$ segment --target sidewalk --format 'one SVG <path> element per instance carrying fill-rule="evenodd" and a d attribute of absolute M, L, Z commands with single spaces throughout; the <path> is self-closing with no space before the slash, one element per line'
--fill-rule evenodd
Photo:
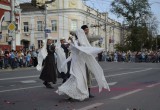
<path fill-rule="evenodd" d="M 15 71 L 24 70 L 36 69 L 36 67 L 20 67 L 22 68 L 18 67 L 14 69 L 13 69 L 9 67 L 10 68 L 4 69 L 0 69 L 0 73 L 3 72 Z"/>

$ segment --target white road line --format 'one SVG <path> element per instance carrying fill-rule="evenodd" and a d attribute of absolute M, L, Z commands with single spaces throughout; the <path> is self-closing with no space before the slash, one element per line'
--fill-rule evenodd
<path fill-rule="evenodd" d="M 113 68 L 109 68 L 107 69 L 102 69 L 105 71 L 115 69 Z"/>
<path fill-rule="evenodd" d="M 33 66 L 33 68 L 31 67 L 29 68 L 23 68 L 21 69 L 17 68 L 13 70 L 11 69 L 4 69 L 0 71 L 5 72 L 13 72 L 20 71 L 29 70 L 33 69 L 31 70 L 35 69 L 36 70 Z M 5 74 L 13 74 L 11 73 L 2 73 Z"/>
<path fill-rule="evenodd" d="M 153 68 L 149 68 L 144 70 L 135 71 L 124 73 L 117 74 L 104 76 L 107 78 L 108 77 L 114 77 L 123 75 L 132 74 L 136 73 L 141 72 L 147 71 L 152 69 Z M 95 78 L 91 78 L 94 79 L 95 81 Z"/>
<path fill-rule="evenodd" d="M 90 105 L 83 108 L 77 109 L 78 110 L 87 110 L 92 109 L 99 106 L 103 105 L 103 103 L 97 103 Z"/>
<path fill-rule="evenodd" d="M 12 87 L 13 87 L 17 85 L 9 85 Z"/>
<path fill-rule="evenodd" d="M 160 69 L 160 68 L 152 68 L 155 69 Z"/>
<path fill-rule="evenodd" d="M 39 77 L 39 75 L 36 75 L 32 76 L 28 76 L 18 77 L 6 78 L 0 79 L 0 81 L 8 80 L 19 79 L 23 79 L 30 78 Z"/>
<path fill-rule="evenodd" d="M 14 89 L 4 90 L 0 91 L 0 93 L 13 91 L 24 90 L 34 88 L 44 87 L 42 86 L 33 86 L 31 87 L 22 88 Z"/>
<path fill-rule="evenodd" d="M 20 88 L 15 89 L 1 90 L 0 93 L 7 92 L 16 91 L 21 90 L 32 89 L 41 87 L 45 87 L 43 86 L 31 86 L 33 87 Z M 116 84 L 118 82 L 113 82 L 108 84 L 111 85 L 109 86 Z M 58 84 L 54 84 L 57 85 L 62 84 L 60 83 L 56 83 Z M 97 86 L 91 86 L 94 88 L 95 87 L 99 87 Z M 14 85 L 9 85 L 12 86 L 16 86 Z M 2 86 L 0 86 L 0 87 L 4 87 Z"/>
<path fill-rule="evenodd" d="M 34 80 L 26 80 L 24 81 L 19 81 L 22 83 L 28 83 L 26 84 L 31 83 L 36 83 L 36 81 Z"/>
<path fill-rule="evenodd" d="M 107 84 L 110 86 L 112 86 L 118 83 L 116 82 L 112 82 Z"/>
<path fill-rule="evenodd" d="M 136 69 L 134 70 L 143 69 L 149 69 L 147 68 L 116 68 L 116 70 L 125 69 L 131 70 L 134 69 L 132 70 Z M 103 69 L 104 71 L 111 70 L 115 70 L 115 68 L 106 68 L 108 69 Z M 154 69 L 160 69 L 160 68 L 151 68 Z"/>
<path fill-rule="evenodd" d="M 118 99 L 119 99 L 124 97 L 135 93 L 143 90 L 144 89 L 136 89 L 138 90 L 131 91 L 117 96 L 110 98 L 111 99 L 115 99 L 113 100 Z"/>
<path fill-rule="evenodd" d="M 116 82 L 112 82 L 107 84 L 110 86 L 112 86 L 118 83 Z M 92 86 L 93 88 L 98 87 L 98 85 L 94 86 Z"/>
<path fill-rule="evenodd" d="M 150 88 L 155 86 L 160 85 L 160 83 L 155 83 L 157 84 L 153 84 L 146 86 L 146 87 Z"/>
<path fill-rule="evenodd" d="M 149 68 L 147 69 L 136 71 L 135 71 L 124 73 L 117 74 L 105 76 L 106 77 L 112 77 L 124 75 L 130 74 L 134 74 L 135 73 L 147 71 L 152 69 L 153 68 Z"/>
<path fill-rule="evenodd" d="M 112 77 L 124 75 L 129 74 L 141 72 L 151 70 L 153 68 L 149 68 L 147 69 L 136 71 L 135 71 L 124 73 L 117 74 L 105 76 L 106 77 Z M 32 76 L 27 76 L 19 77 L 5 78 L 0 79 L 0 81 L 10 80 L 17 79 L 21 79 L 32 78 L 39 77 L 39 75 L 36 75 Z M 94 77 L 93 79 L 95 79 Z"/>

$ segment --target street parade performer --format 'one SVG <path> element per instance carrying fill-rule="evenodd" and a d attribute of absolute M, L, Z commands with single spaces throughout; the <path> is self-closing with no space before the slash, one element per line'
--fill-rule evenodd
<path fill-rule="evenodd" d="M 56 83 L 57 79 L 57 69 L 61 72 L 67 73 L 67 66 L 62 69 L 60 69 L 61 66 L 64 61 L 65 59 L 66 61 L 65 53 L 64 53 L 62 48 L 61 47 L 60 43 L 54 44 L 53 43 L 53 38 L 50 36 L 48 37 L 47 38 L 43 40 L 43 44 L 44 44 L 42 48 L 40 50 L 38 54 L 38 63 L 37 67 L 36 67 L 38 71 L 41 71 L 40 79 L 44 81 L 43 84 L 48 88 L 53 88 L 50 83 L 51 81 L 54 85 Z M 55 60 L 55 52 L 57 57 Z M 44 67 L 42 64 L 42 63 L 44 63 Z M 41 67 L 43 66 L 43 68 Z"/>
<path fill-rule="evenodd" d="M 95 58 L 97 55 L 99 53 L 104 50 L 102 48 L 92 47 L 88 41 L 84 32 L 82 29 L 80 29 L 76 31 L 76 36 L 75 34 L 76 40 L 71 42 L 70 47 L 71 53 L 69 58 L 65 61 L 61 67 L 62 69 L 66 65 L 68 61 L 71 61 L 70 71 L 70 75 L 71 75 L 67 81 L 60 86 L 56 92 L 60 95 L 64 95 L 65 94 L 69 96 L 70 98 L 82 101 L 87 98 L 89 98 L 89 94 L 87 82 L 86 71 L 86 64 L 88 68 L 91 71 L 95 78 L 98 84 L 99 90 L 100 93 L 102 90 L 102 88 L 108 89 L 110 92 L 110 89 L 106 80 L 104 76 L 104 74 L 103 70 L 96 60 Z"/>

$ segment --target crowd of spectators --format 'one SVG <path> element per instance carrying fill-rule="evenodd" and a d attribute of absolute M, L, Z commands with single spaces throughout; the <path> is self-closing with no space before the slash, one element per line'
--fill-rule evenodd
<path fill-rule="evenodd" d="M 8 49 L 2 50 L 0 47 L 0 69 L 5 69 L 10 68 L 14 69 L 20 67 L 20 68 L 25 67 L 30 67 L 34 66 L 34 68 L 37 64 L 37 57 L 38 51 L 34 49 L 30 50 L 26 50 L 22 49 L 18 51 L 14 50 L 9 51 Z"/>
<path fill-rule="evenodd" d="M 5 69 L 9 68 L 14 69 L 20 67 L 20 68 L 25 67 L 36 67 L 37 63 L 38 50 L 33 49 L 31 50 L 26 50 L 22 49 L 18 51 L 14 50 L 8 51 L 10 50 L 6 50 L 8 49 L 2 50 L 0 47 L 0 69 Z M 124 52 L 119 51 L 111 52 L 103 52 L 98 54 L 98 61 L 115 62 L 143 62 L 160 63 L 160 50 L 156 51 L 152 51 L 147 50 L 143 51 L 136 51 L 134 52 L 130 51 Z"/>
<path fill-rule="evenodd" d="M 104 52 L 99 54 L 98 57 L 98 61 L 102 61 L 115 62 L 147 62 L 156 63 L 160 63 L 160 50 L 156 51 L 144 50 L 146 51 L 133 51 L 135 52 L 129 51 L 126 52 L 122 51 L 124 52 L 119 51 L 111 52 Z"/>

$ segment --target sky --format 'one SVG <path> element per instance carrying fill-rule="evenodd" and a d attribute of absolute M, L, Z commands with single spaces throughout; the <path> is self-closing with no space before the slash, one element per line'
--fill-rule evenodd
<path fill-rule="evenodd" d="M 85 3 L 90 6 L 103 12 L 108 12 L 109 13 L 109 17 L 121 23 L 123 22 L 123 18 L 117 18 L 117 16 L 116 16 L 110 12 L 111 5 L 110 7 L 110 5 L 113 0 L 87 0 Z M 159 12 L 160 8 L 160 0 L 149 0 L 149 2 L 151 5 L 151 10 L 152 12 L 155 16 L 159 22 L 158 25 L 159 23 L 158 32 L 159 30 L 158 34 L 160 34 L 160 10 Z"/>
<path fill-rule="evenodd" d="M 121 23 L 122 23 L 123 19 L 122 18 L 118 18 L 110 12 L 111 5 L 110 7 L 110 5 L 113 0 L 85 0 L 85 3 L 91 7 L 95 9 L 97 9 L 102 12 L 108 12 L 109 14 L 109 16 L 110 18 L 115 20 Z M 160 0 L 149 0 L 149 3 L 152 4 L 151 7 L 151 9 L 153 13 L 159 22 L 158 24 L 159 24 L 158 30 L 159 30 L 158 34 L 160 34 L 160 10 L 159 12 L 160 8 Z M 20 3 L 25 2 L 29 2 L 32 0 L 16 0 L 20 2 Z"/>

